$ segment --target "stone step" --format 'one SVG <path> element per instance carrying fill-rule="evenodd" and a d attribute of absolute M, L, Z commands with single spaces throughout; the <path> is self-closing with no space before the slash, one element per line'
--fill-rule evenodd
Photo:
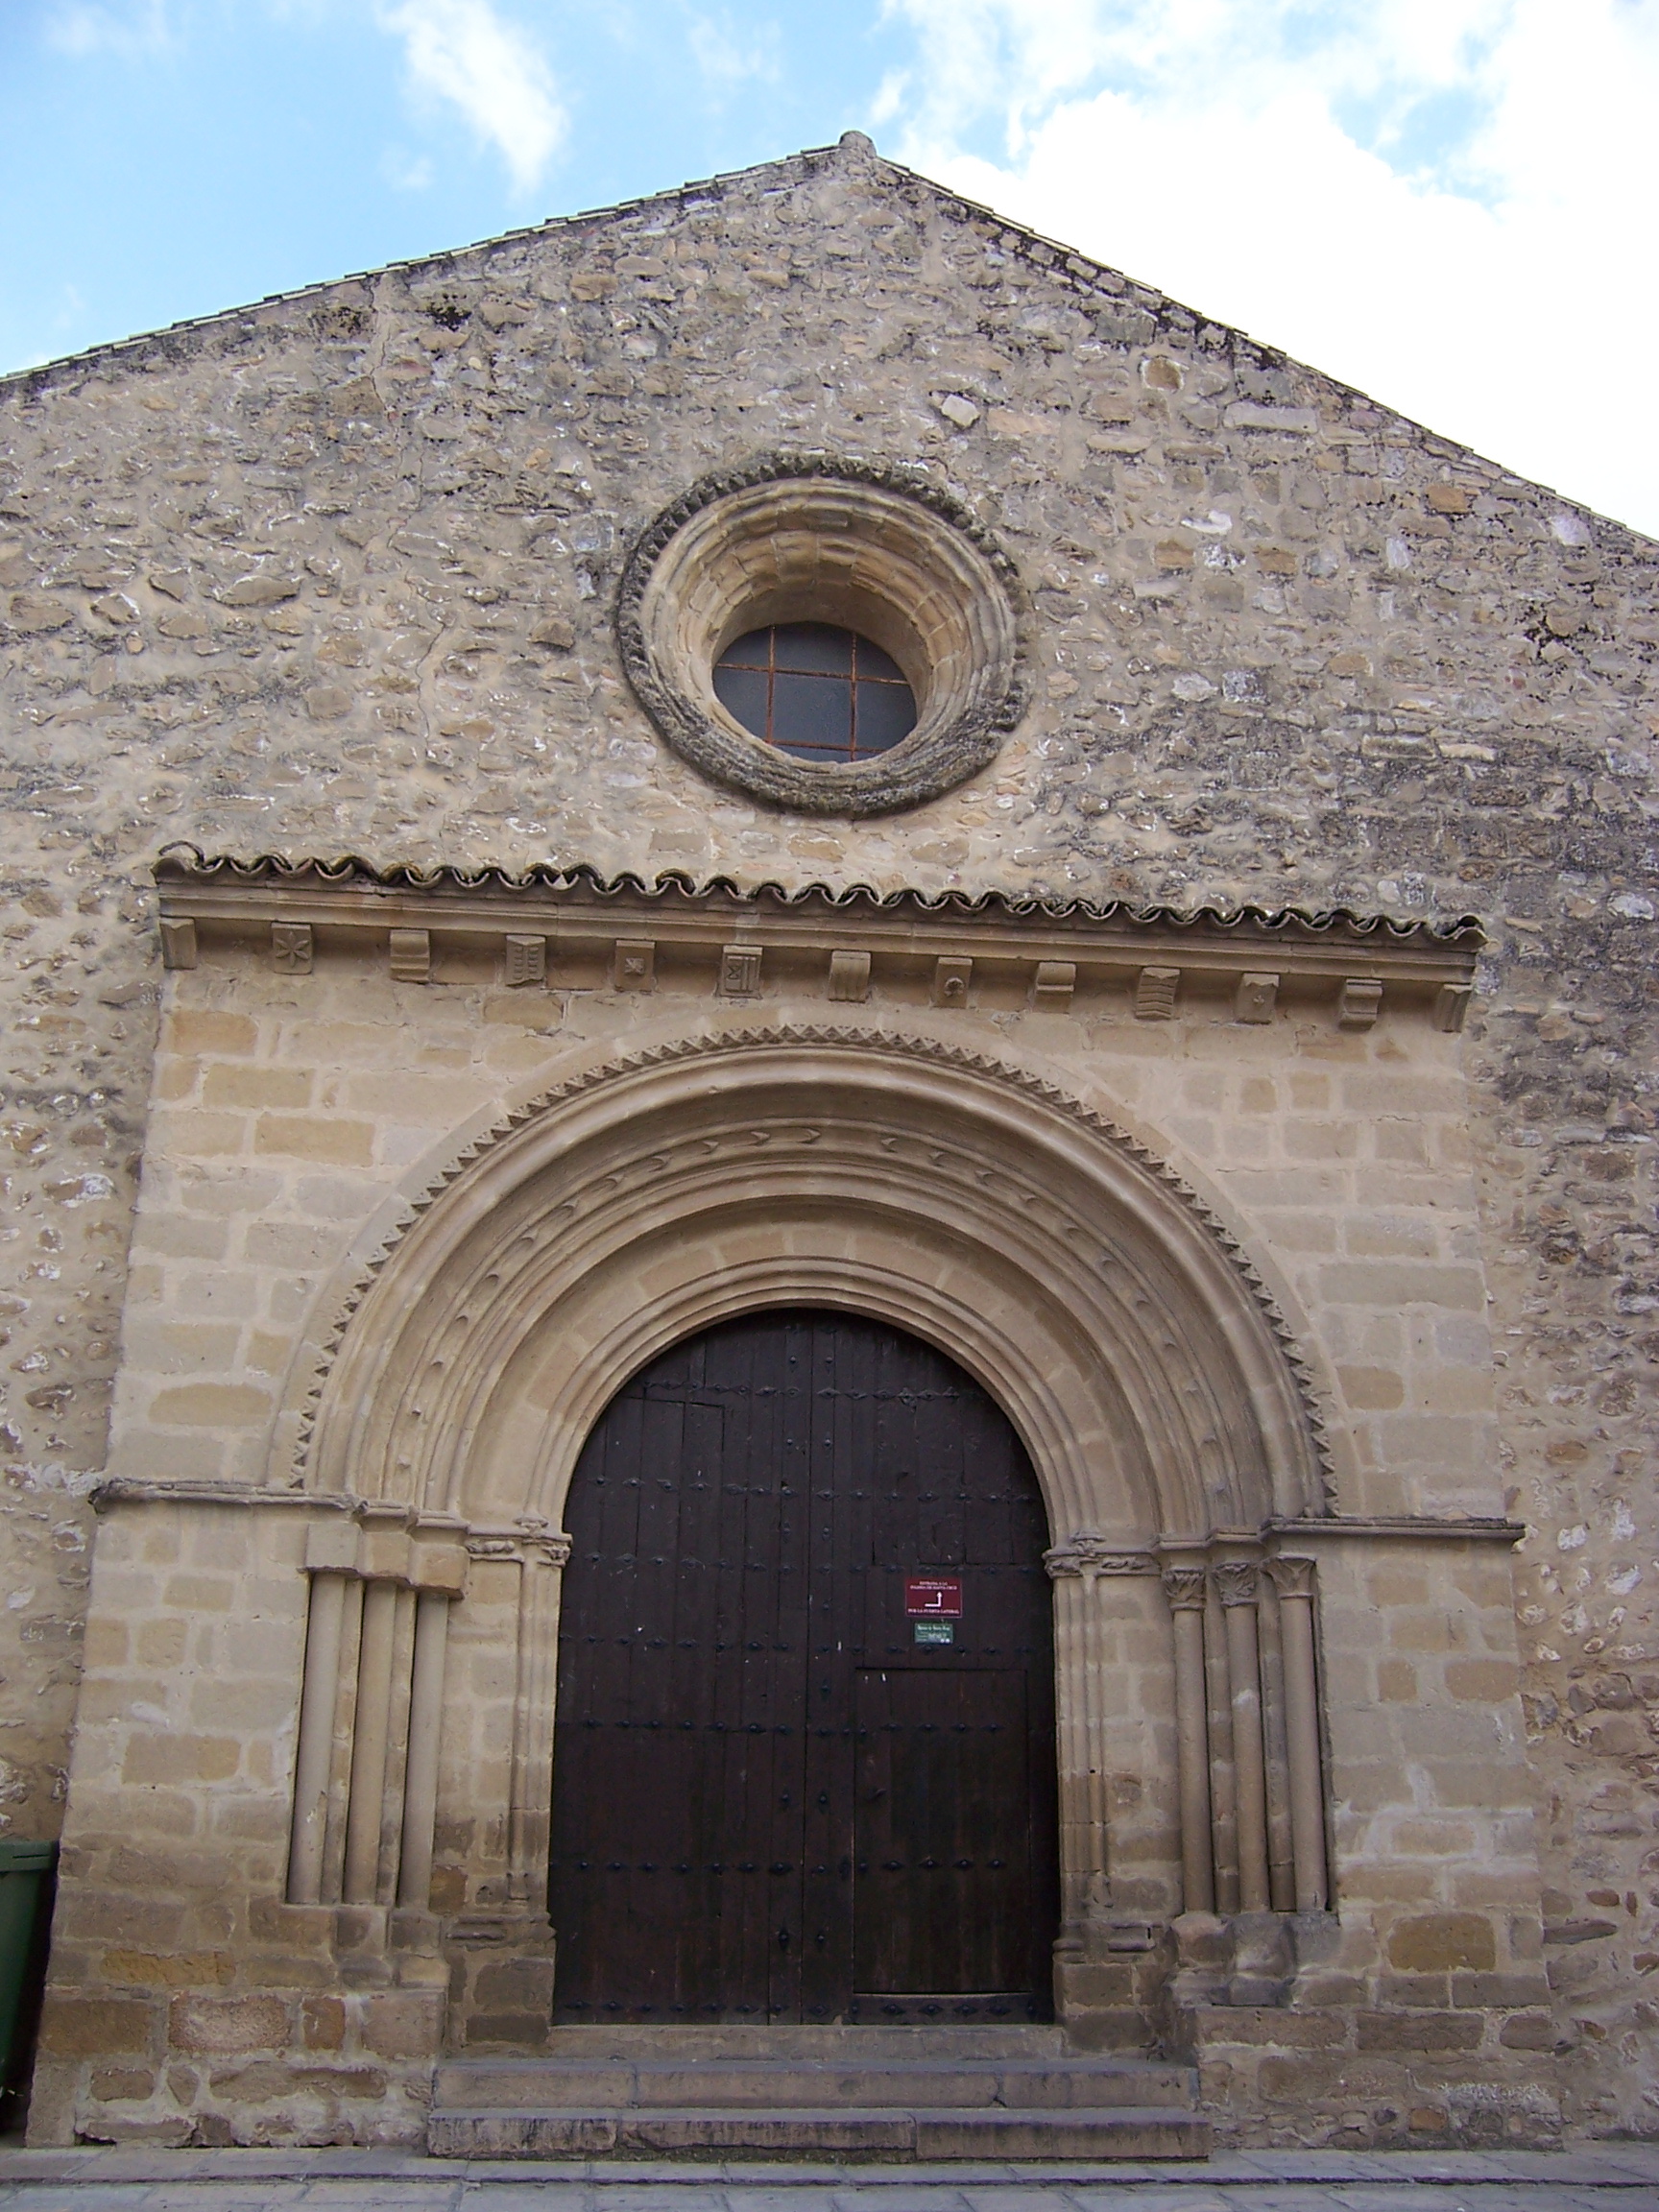
<path fill-rule="evenodd" d="M 774 2157 L 808 2153 L 892 2160 L 1088 2158 L 1094 2160 L 1184 2160 L 1204 2158 L 1212 2148 L 1209 2124 L 1190 2111 L 1123 2107 L 1110 2109 L 917 2107 L 909 2109 L 803 2108 L 738 2110 L 724 2107 L 587 2110 L 434 2109 L 428 2126 L 429 2152 L 449 2157 L 537 2158 L 681 2155 Z"/>
<path fill-rule="evenodd" d="M 440 2069 L 434 2092 L 437 2107 L 529 2112 L 700 2108 L 759 2109 L 919 2107 L 992 2107 L 1074 2109 L 1122 2107 L 1190 2109 L 1193 2100 L 1192 2077 L 1186 2067 L 1091 2056 L 888 2056 L 850 2050 L 818 2057 L 676 2056 L 644 2058 L 575 2054 L 551 2060 L 450 2063 Z"/>
<path fill-rule="evenodd" d="M 908 2056 L 1024 2057 L 1066 2053 L 1064 2032 L 1058 2025 L 1016 2023 L 981 2025 L 812 2025 L 723 2023 L 691 2025 L 603 2024 L 561 2025 L 549 2031 L 544 2049 L 547 2058 L 574 2055 L 588 2058 L 596 2054 L 651 2060 L 674 2057 L 820 2058 L 856 2051 L 860 2056 L 879 2054 L 883 2061 Z"/>

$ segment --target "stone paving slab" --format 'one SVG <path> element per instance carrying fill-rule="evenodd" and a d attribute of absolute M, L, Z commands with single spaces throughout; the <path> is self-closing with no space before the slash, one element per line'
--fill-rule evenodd
<path fill-rule="evenodd" d="M 0 2145 L 0 2212 L 1659 2212 L 1659 2143 L 1598 2143 L 1553 2152 L 1230 2151 L 1182 2165 L 1061 2161 L 880 2167 L 755 2161 L 557 2161 L 436 2159 L 397 2150 L 173 2150 L 132 2146 L 35 2151 Z"/>

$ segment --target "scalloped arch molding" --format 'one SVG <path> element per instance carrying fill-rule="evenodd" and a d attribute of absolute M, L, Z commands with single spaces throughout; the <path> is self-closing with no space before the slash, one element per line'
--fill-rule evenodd
<path fill-rule="evenodd" d="M 753 1029 L 667 1045 L 609 1062 L 526 1101 L 466 1144 L 423 1190 L 392 1202 L 325 1295 L 278 1423 L 276 1478 L 484 1524 L 556 1522 L 586 1432 L 627 1376 L 670 1342 L 731 1313 L 767 1304 L 827 1303 L 881 1315 L 934 1340 L 983 1381 L 1013 1418 L 1038 1467 L 1056 1537 L 1086 1528 L 1128 1541 L 1191 1537 L 1328 1508 L 1329 1459 L 1309 1372 L 1285 1317 L 1233 1234 L 1166 1163 L 1123 1129 L 1047 1081 L 932 1039 L 799 1026 Z"/>

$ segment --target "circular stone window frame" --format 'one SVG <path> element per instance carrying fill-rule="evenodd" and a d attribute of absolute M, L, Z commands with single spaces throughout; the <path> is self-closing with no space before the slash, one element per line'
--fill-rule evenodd
<path fill-rule="evenodd" d="M 776 808 L 814 815 L 870 816 L 917 807 L 955 787 L 993 761 L 1028 703 L 1029 607 L 1013 563 L 960 500 L 902 468 L 829 455 L 781 453 L 698 481 L 651 524 L 628 557 L 618 598 L 617 630 L 623 666 L 640 704 L 670 749 L 707 778 Z M 789 621 L 830 622 L 872 639 L 897 661 L 917 698 L 917 725 L 897 746 L 866 760 L 826 763 L 799 759 L 747 732 L 714 696 L 712 669 L 729 643 L 756 629 Z"/>

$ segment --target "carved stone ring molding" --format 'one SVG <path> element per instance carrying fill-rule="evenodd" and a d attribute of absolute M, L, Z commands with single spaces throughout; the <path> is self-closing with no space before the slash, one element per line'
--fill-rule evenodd
<path fill-rule="evenodd" d="M 703 479 L 657 519 L 636 547 L 623 576 L 617 611 L 619 648 L 633 688 L 665 741 L 702 774 L 773 805 L 805 813 L 861 816 L 896 811 L 935 799 L 990 762 L 1023 708 L 1021 594 L 1012 564 L 972 516 L 920 473 L 820 454 L 777 454 L 744 470 Z M 714 696 L 712 666 L 732 639 L 767 624 L 805 619 L 840 624 L 876 641 L 900 664 L 915 694 L 920 717 L 913 733 L 890 752 L 863 762 L 822 764 L 797 759 L 746 733 Z"/>

